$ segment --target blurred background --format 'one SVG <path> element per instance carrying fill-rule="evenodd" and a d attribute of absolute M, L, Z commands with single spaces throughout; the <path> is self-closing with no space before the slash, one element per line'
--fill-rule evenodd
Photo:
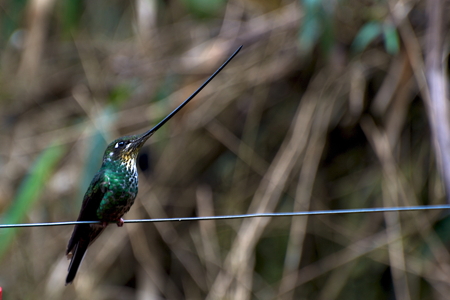
<path fill-rule="evenodd" d="M 192 93 L 240 44 L 245 46 L 235 59 L 188 105 L 149 140 L 139 156 L 139 196 L 125 219 L 204 216 L 251 213 L 442 204 L 446 199 L 431 136 L 424 89 L 424 50 L 431 43 L 426 38 L 429 1 L 289 0 L 138 0 L 134 1 L 28 0 L 0 1 L 0 223 L 71 221 L 77 218 L 85 190 L 99 167 L 106 145 L 119 136 L 144 132 L 154 125 Z M 122 229 L 112 224 L 90 248 L 73 285 L 63 286 L 69 262 L 64 254 L 73 226 L 0 230 L 0 283 L 6 299 L 417 299 L 447 299 L 450 291 L 449 219 L 444 211 L 413 212 L 166 223 L 126 224 Z M 448 33 L 448 24 L 444 17 L 443 32 Z M 448 70 L 445 52 L 441 64 Z"/>

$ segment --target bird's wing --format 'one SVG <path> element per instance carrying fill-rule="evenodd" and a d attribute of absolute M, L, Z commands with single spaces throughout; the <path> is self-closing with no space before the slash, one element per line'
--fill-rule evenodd
<path fill-rule="evenodd" d="M 91 182 L 88 189 L 85 194 L 82 205 L 77 221 L 93 221 L 98 220 L 96 212 L 100 205 L 101 200 L 102 200 L 107 189 L 109 185 L 109 181 L 106 173 L 101 169 L 94 177 Z"/>
<path fill-rule="evenodd" d="M 89 187 L 85 194 L 80 212 L 77 221 L 94 221 L 98 220 L 96 213 L 102 199 L 103 198 L 109 184 L 109 180 L 104 171 L 100 170 L 93 178 Z M 74 226 L 74 230 L 70 239 L 67 247 L 66 254 L 70 257 L 77 243 L 82 239 L 86 239 L 92 241 L 91 230 L 89 230 L 90 226 L 89 224 L 79 224 Z"/>

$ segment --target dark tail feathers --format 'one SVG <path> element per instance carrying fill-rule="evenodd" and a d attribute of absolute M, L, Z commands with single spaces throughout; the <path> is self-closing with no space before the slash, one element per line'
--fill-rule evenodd
<path fill-rule="evenodd" d="M 79 267 L 83 259 L 87 249 L 89 245 L 89 242 L 87 241 L 80 240 L 75 247 L 75 248 L 68 270 L 68 274 L 66 278 L 66 285 L 71 284 L 74 279 L 77 273 Z"/>

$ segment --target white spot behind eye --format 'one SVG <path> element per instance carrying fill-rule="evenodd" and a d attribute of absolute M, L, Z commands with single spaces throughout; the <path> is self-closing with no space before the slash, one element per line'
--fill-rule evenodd
<path fill-rule="evenodd" d="M 118 141 L 115 145 L 115 147 L 116 149 L 123 146 L 125 143 L 126 142 L 121 141 L 119 143 Z"/>

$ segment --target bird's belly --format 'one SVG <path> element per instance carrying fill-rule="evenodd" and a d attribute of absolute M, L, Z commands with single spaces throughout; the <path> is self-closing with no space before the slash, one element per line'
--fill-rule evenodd
<path fill-rule="evenodd" d="M 137 173 L 109 172 L 105 174 L 108 184 L 96 213 L 100 221 L 107 222 L 116 222 L 127 212 L 128 212 L 133 204 L 138 192 L 138 182 Z"/>
<path fill-rule="evenodd" d="M 136 195 L 137 194 L 133 193 L 123 192 L 125 193 L 110 195 L 106 195 L 101 202 L 101 204 L 97 211 L 98 218 L 102 221 L 111 222 L 115 222 L 121 218 L 125 213 L 129 211 L 131 207 L 134 202 Z"/>

